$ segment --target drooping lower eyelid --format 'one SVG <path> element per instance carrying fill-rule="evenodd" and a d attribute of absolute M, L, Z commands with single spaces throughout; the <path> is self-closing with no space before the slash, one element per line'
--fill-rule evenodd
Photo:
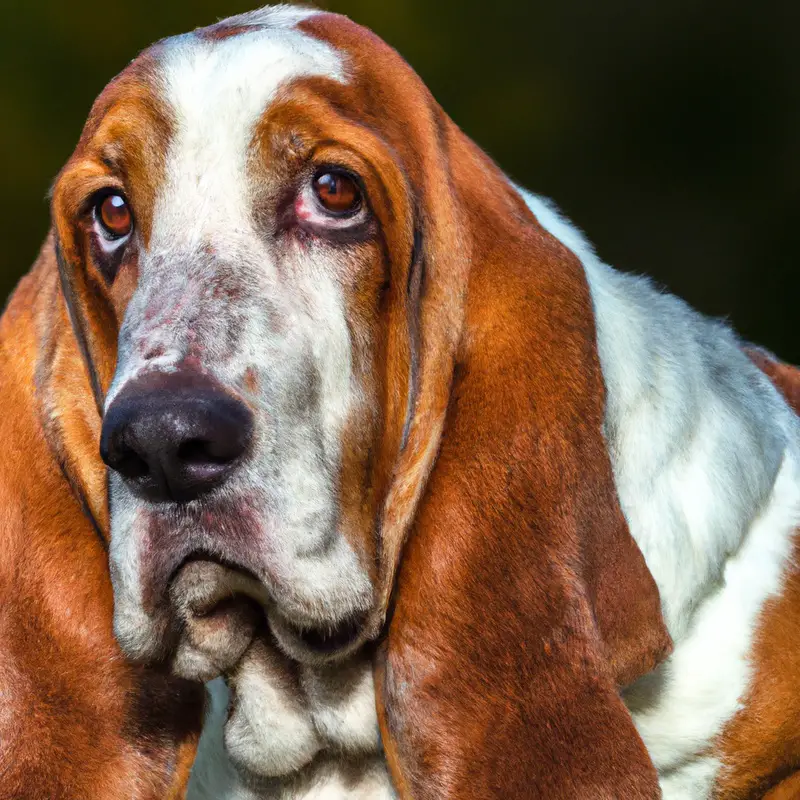
<path fill-rule="evenodd" d="M 126 235 L 118 237 L 113 237 L 109 235 L 97 217 L 97 212 L 95 208 L 92 211 L 92 229 L 103 251 L 110 254 L 116 251 L 131 239 L 133 232 L 133 228 Z"/>
<path fill-rule="evenodd" d="M 362 242 L 371 235 L 374 229 L 373 224 L 374 220 L 365 203 L 354 214 L 340 217 L 334 216 L 318 207 L 312 193 L 304 192 L 295 200 L 294 209 L 294 222 L 298 228 L 306 233 L 335 244 L 345 244 Z"/>

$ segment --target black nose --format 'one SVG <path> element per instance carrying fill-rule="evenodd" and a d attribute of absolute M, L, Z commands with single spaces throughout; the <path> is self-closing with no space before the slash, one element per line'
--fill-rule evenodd
<path fill-rule="evenodd" d="M 112 402 L 105 415 L 101 433 L 100 453 L 106 464 L 122 476 L 138 495 L 154 501 L 183 503 L 193 500 L 221 484 L 247 450 L 252 437 L 253 423 L 252 414 L 244 403 L 229 394 L 214 380 L 202 374 L 177 371 L 173 373 L 150 373 L 129 383 Z"/>

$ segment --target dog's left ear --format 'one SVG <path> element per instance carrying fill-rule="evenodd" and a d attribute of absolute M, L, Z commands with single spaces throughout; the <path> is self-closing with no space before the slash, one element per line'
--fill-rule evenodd
<path fill-rule="evenodd" d="M 439 126 L 444 155 L 427 164 L 418 270 L 409 277 L 407 302 L 412 371 L 407 431 L 383 518 L 381 563 L 382 599 L 389 616 L 378 656 L 377 691 L 384 741 L 395 781 L 404 798 L 548 797 L 547 798 L 659 797 L 656 774 L 617 690 L 657 666 L 672 646 L 662 618 L 658 590 L 621 512 L 603 431 L 605 391 L 597 350 L 592 302 L 584 272 L 576 257 L 540 226 L 519 195 L 494 165 L 445 118 Z"/>

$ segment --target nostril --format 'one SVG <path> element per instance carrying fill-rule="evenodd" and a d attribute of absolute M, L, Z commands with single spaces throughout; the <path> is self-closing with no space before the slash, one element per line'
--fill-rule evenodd
<path fill-rule="evenodd" d="M 123 476 L 130 479 L 140 479 L 150 474 L 150 465 L 144 456 L 126 440 L 125 429 L 113 425 L 109 426 L 104 423 L 100 444 L 100 454 L 102 459 L 109 467 Z"/>
<path fill-rule="evenodd" d="M 143 478 L 149 475 L 150 471 L 150 467 L 146 460 L 131 449 L 124 453 L 114 460 L 113 468 L 122 475 L 127 478 L 135 480 Z"/>
<path fill-rule="evenodd" d="M 211 464 L 223 466 L 229 464 L 236 456 L 231 454 L 230 449 L 219 442 L 203 439 L 191 439 L 180 444 L 177 451 L 178 460 L 189 465 L 206 465 Z"/>

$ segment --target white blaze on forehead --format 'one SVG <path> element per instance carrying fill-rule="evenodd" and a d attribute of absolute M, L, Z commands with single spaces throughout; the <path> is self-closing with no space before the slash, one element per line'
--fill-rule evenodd
<path fill-rule="evenodd" d="M 294 25 L 318 12 L 284 7 L 263 10 L 226 21 L 226 27 L 255 26 L 250 30 L 217 40 L 193 33 L 167 41 L 161 64 L 162 91 L 173 116 L 175 129 L 167 156 L 166 177 L 156 199 L 151 245 L 155 250 L 179 248 L 191 251 L 208 242 L 232 243 L 237 235 L 249 230 L 251 213 L 246 175 L 247 159 L 255 127 L 281 86 L 293 79 L 308 76 L 322 76 L 341 81 L 345 77 L 340 56 L 331 46 L 299 31 Z"/>

